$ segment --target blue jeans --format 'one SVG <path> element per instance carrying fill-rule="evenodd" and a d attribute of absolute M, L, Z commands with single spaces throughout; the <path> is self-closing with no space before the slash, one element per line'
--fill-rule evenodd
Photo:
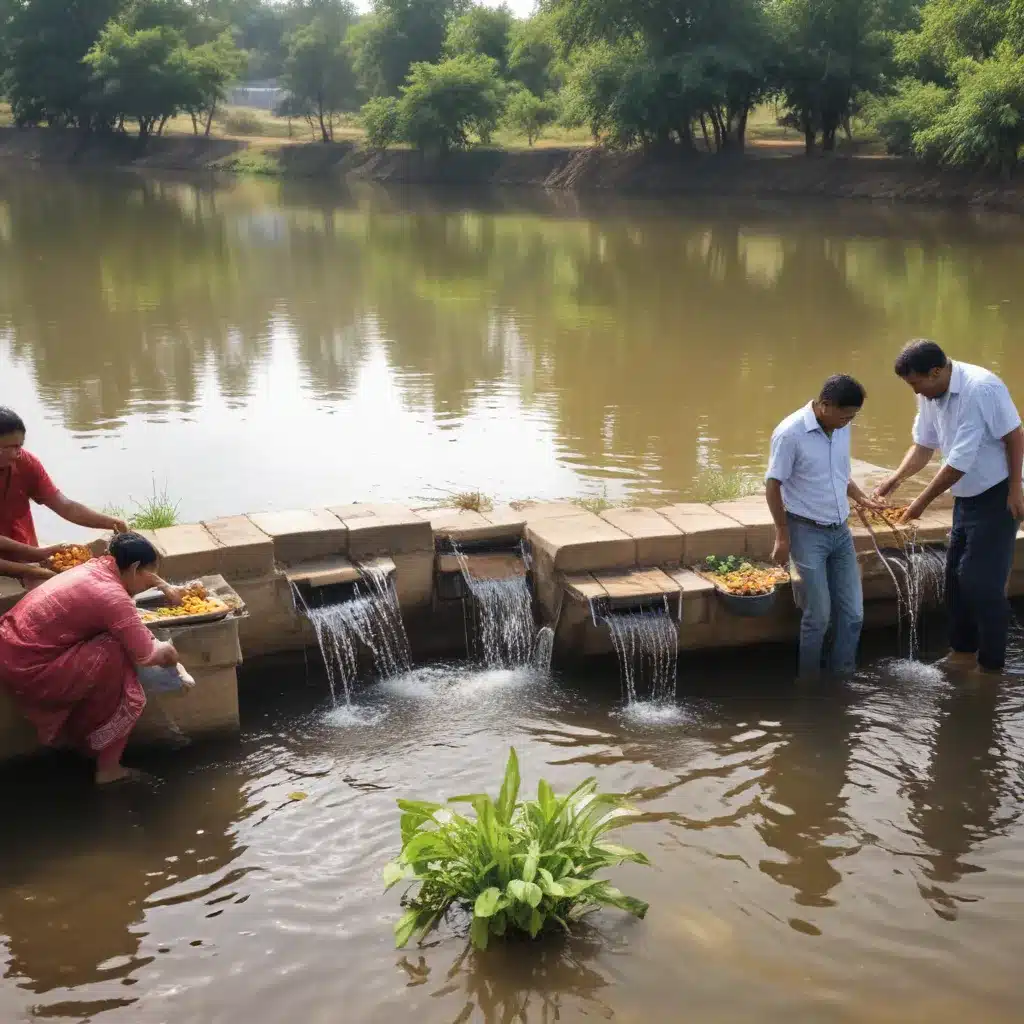
<path fill-rule="evenodd" d="M 955 499 L 953 525 L 947 559 L 947 600 L 951 649 L 960 653 L 976 654 L 980 667 L 992 671 L 1000 670 L 1005 666 L 1010 610 L 1005 590 L 1013 561 L 1016 536 L 1019 526 L 1008 509 L 1009 483 L 1006 481 L 975 497 Z"/>
<path fill-rule="evenodd" d="M 852 534 L 848 526 L 822 528 L 789 517 L 791 559 L 801 578 L 795 595 L 803 613 L 800 634 L 799 675 L 802 679 L 819 678 L 824 670 L 836 675 L 847 675 L 855 670 L 857 653 L 863 621 L 863 597 L 861 579 Z M 831 624 L 832 640 L 827 665 L 824 657 L 826 639 Z"/>

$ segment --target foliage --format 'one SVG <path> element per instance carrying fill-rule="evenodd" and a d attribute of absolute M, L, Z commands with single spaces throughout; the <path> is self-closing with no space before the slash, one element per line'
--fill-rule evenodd
<path fill-rule="evenodd" d="M 35 0 L 17 6 L 6 28 L 4 44 L 5 70 L 3 85 L 15 122 L 20 125 L 47 123 L 56 126 L 90 127 L 93 123 L 90 68 L 82 62 L 106 24 L 118 11 L 120 0 Z"/>
<path fill-rule="evenodd" d="M 444 53 L 450 57 L 479 54 L 490 58 L 496 62 L 502 74 L 506 71 L 513 18 L 506 4 L 494 8 L 475 5 L 450 23 L 445 42 Z"/>
<path fill-rule="evenodd" d="M 997 170 L 1008 176 L 1016 168 L 1024 140 L 1024 57 L 1014 55 L 1005 43 L 993 58 L 980 62 L 966 61 L 957 66 L 957 98 L 938 114 L 931 125 L 918 131 L 914 137 L 915 148 L 919 155 L 943 164 Z"/>
<path fill-rule="evenodd" d="M 545 128 L 557 119 L 557 111 L 555 103 L 550 100 L 539 97 L 525 88 L 521 87 L 511 92 L 506 103 L 503 121 L 509 129 L 527 138 L 528 144 L 532 147 Z"/>
<path fill-rule="evenodd" d="M 948 107 L 951 99 L 950 91 L 932 82 L 922 82 L 915 79 L 903 79 L 897 83 L 891 95 L 874 98 L 864 107 L 863 117 L 878 133 L 890 154 L 908 156 L 915 152 L 914 143 L 915 135 L 931 126 L 942 112 Z"/>
<path fill-rule="evenodd" d="M 737 473 L 728 473 L 715 470 L 705 470 L 697 476 L 691 498 L 695 501 L 705 503 L 713 503 L 741 498 L 757 493 L 761 490 L 762 484 L 758 479 L 747 474 Z"/>
<path fill-rule="evenodd" d="M 282 81 L 294 108 L 318 125 L 323 143 L 331 142 L 337 116 L 341 111 L 358 109 L 358 93 L 352 63 L 344 44 L 343 19 L 317 19 L 293 32 L 290 38 Z"/>
<path fill-rule="evenodd" d="M 451 21 L 469 9 L 468 0 L 375 0 L 372 14 L 353 26 L 348 37 L 348 46 L 359 83 L 364 93 L 370 96 L 397 95 L 415 63 L 435 63 L 441 59 Z"/>
<path fill-rule="evenodd" d="M 152 494 L 143 501 L 134 501 L 135 510 L 129 515 L 122 507 L 110 506 L 106 509 L 107 514 L 124 519 L 132 530 L 152 530 L 174 526 L 179 523 L 179 503 L 172 501 L 166 489 L 158 493 L 154 482 Z"/>
<path fill-rule="evenodd" d="M 369 147 L 378 151 L 384 151 L 399 138 L 399 107 L 397 98 L 388 96 L 374 97 L 364 105 L 360 113 L 360 119 Z"/>
<path fill-rule="evenodd" d="M 558 40 L 552 19 L 544 14 L 539 14 L 531 18 L 513 22 L 509 38 L 507 72 L 510 77 L 538 96 L 542 96 L 561 87 L 564 77 L 564 66 L 558 55 Z"/>
<path fill-rule="evenodd" d="M 159 28 L 133 30 L 112 21 L 83 60 L 92 69 L 96 108 L 106 120 L 130 118 L 138 123 L 140 137 L 146 138 L 197 97 L 182 36 L 175 29 Z"/>
<path fill-rule="evenodd" d="M 218 105 L 227 99 L 227 85 L 241 77 L 247 65 L 246 55 L 237 47 L 230 32 L 225 30 L 214 40 L 190 49 L 186 54 L 187 70 L 191 87 L 189 100 L 183 106 L 192 118 L 194 132 L 198 134 L 201 125 L 204 129 L 204 134 L 209 137 Z"/>
<path fill-rule="evenodd" d="M 602 905 L 617 907 L 643 919 L 649 905 L 625 895 L 595 874 L 628 861 L 648 865 L 645 855 L 605 841 L 606 834 L 629 823 L 632 819 L 621 798 L 597 792 L 596 779 L 588 779 L 563 798 L 557 798 L 546 781 L 540 781 L 536 800 L 519 801 L 520 775 L 515 749 L 511 750 L 498 800 L 482 794 L 452 799 L 472 805 L 476 818 L 468 818 L 440 804 L 400 800 L 402 847 L 400 857 L 385 868 L 384 878 L 388 888 L 405 881 L 414 883 L 403 899 L 406 911 L 395 927 L 396 946 L 403 947 L 415 936 L 421 941 L 453 906 L 472 911 L 470 938 L 475 949 L 486 950 L 491 938 L 519 931 L 533 938 L 554 924 L 568 932 L 569 924 Z"/>
<path fill-rule="evenodd" d="M 480 56 L 460 56 L 435 65 L 421 63 L 413 66 L 398 105 L 401 137 L 422 150 L 446 153 L 453 149 L 467 149 L 473 135 L 486 144 L 497 125 L 503 102 L 503 88 L 494 60 Z"/>
<path fill-rule="evenodd" d="M 441 503 L 441 507 L 480 513 L 492 511 L 493 507 L 493 502 L 485 493 L 478 491 L 457 492 L 450 495 Z"/>

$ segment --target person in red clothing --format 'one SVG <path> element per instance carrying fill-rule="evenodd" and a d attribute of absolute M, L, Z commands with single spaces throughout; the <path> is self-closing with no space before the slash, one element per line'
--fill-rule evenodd
<path fill-rule="evenodd" d="M 120 519 L 97 512 L 64 496 L 55 485 L 38 459 L 24 448 L 26 428 L 20 416 L 9 408 L 0 407 L 0 575 L 14 576 L 27 585 L 33 585 L 55 574 L 40 564 L 65 546 L 39 547 L 30 502 L 44 505 L 69 522 L 82 527 L 109 530 L 119 533 L 127 532 L 127 524 Z"/>

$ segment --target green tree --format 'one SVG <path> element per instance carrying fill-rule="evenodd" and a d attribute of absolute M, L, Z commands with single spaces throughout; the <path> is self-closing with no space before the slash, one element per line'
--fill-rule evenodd
<path fill-rule="evenodd" d="M 445 42 L 444 53 L 450 57 L 479 54 L 494 59 L 503 75 L 506 71 L 513 18 L 507 5 L 503 4 L 497 7 L 474 6 L 450 23 Z"/>
<path fill-rule="evenodd" d="M 225 100 L 228 85 L 243 74 L 247 65 L 247 55 L 237 47 L 230 31 L 225 30 L 213 41 L 188 50 L 186 55 L 191 94 L 184 107 L 192 119 L 194 132 L 198 135 L 200 126 L 204 128 L 204 135 L 209 137 L 218 105 Z"/>
<path fill-rule="evenodd" d="M 503 87 L 495 62 L 488 57 L 463 55 L 434 64 L 419 63 L 412 67 L 398 105 L 400 132 L 404 139 L 422 150 L 445 154 L 454 149 L 467 149 L 474 134 L 483 144 L 488 142 L 498 122 L 503 103 Z"/>
<path fill-rule="evenodd" d="M 282 82 L 294 106 L 316 121 L 323 143 L 332 141 L 335 122 L 339 112 L 358 109 L 358 90 L 350 56 L 344 44 L 340 24 L 332 24 L 317 18 L 311 23 L 298 29 L 291 34 Z"/>
<path fill-rule="evenodd" d="M 15 8 L 8 24 L 5 42 L 6 67 L 3 84 L 16 123 L 23 125 L 46 123 L 57 126 L 93 127 L 95 112 L 91 100 L 91 72 L 83 61 L 105 25 L 118 11 L 122 0 L 32 0 Z"/>
<path fill-rule="evenodd" d="M 162 131 L 164 124 L 193 98 L 194 90 L 186 45 L 180 32 L 167 28 L 155 28 L 133 31 L 118 23 L 110 22 L 83 60 L 92 72 L 97 106 L 108 120 L 129 118 L 137 121 L 140 137 L 144 139 Z"/>
<path fill-rule="evenodd" d="M 468 0 L 373 0 L 372 13 L 358 22 L 349 32 L 348 45 L 360 85 L 367 95 L 396 95 L 415 63 L 435 63 L 441 58 L 450 23 L 469 9 Z"/>
<path fill-rule="evenodd" d="M 507 67 L 509 76 L 523 85 L 537 96 L 544 96 L 549 92 L 560 88 L 563 83 L 562 69 L 558 54 L 558 40 L 551 17 L 539 13 L 532 18 L 513 21 L 509 39 Z"/>
<path fill-rule="evenodd" d="M 906 156 L 915 154 L 915 136 L 933 125 L 938 117 L 947 109 L 952 100 L 952 92 L 933 82 L 924 82 L 908 77 L 898 82 L 890 95 L 874 97 L 867 103 L 863 111 L 864 118 L 878 133 L 890 154 Z"/>
<path fill-rule="evenodd" d="M 360 121 L 365 133 L 367 142 L 370 148 L 381 152 L 398 139 L 400 126 L 399 103 L 395 97 L 374 97 L 365 104 L 360 113 Z"/>
<path fill-rule="evenodd" d="M 992 58 L 982 61 L 963 61 L 957 67 L 956 100 L 936 117 L 932 125 L 916 133 L 914 140 L 918 154 L 943 164 L 997 170 L 1007 177 L 1017 168 L 1024 139 L 1024 58 L 1014 52 L 1012 46 L 1004 41 Z"/>
<path fill-rule="evenodd" d="M 507 101 L 503 118 L 504 124 L 512 131 L 527 138 L 528 146 L 532 147 L 545 128 L 557 119 L 557 111 L 554 103 L 549 99 L 545 99 L 537 96 L 524 87 L 519 87 L 511 92 Z"/>
<path fill-rule="evenodd" d="M 775 77 L 778 88 L 804 134 L 807 154 L 812 154 L 819 132 L 823 151 L 834 150 L 838 130 L 850 115 L 857 93 L 875 91 L 881 84 L 887 65 L 889 45 L 884 33 L 877 0 L 773 0 L 771 11 L 780 49 Z"/>

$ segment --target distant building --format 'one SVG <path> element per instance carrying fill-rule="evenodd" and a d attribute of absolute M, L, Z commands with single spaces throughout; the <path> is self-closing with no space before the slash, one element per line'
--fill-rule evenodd
<path fill-rule="evenodd" d="M 269 111 L 273 111 L 281 102 L 285 95 L 284 89 L 279 88 L 275 80 L 265 80 L 245 83 L 229 90 L 228 97 L 229 104 L 236 106 L 250 107 Z"/>

